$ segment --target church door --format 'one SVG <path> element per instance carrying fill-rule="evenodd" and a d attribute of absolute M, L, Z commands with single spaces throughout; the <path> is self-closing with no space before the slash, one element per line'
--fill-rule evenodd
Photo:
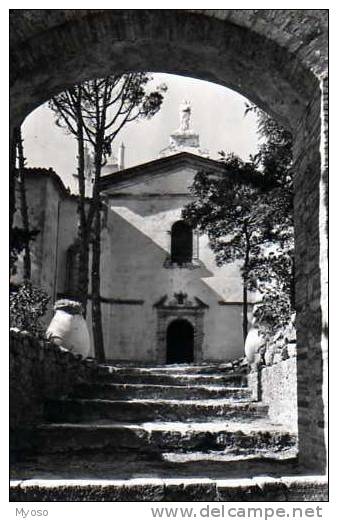
<path fill-rule="evenodd" d="M 180 363 L 190 363 L 194 361 L 194 329 L 188 320 L 181 319 L 177 319 L 170 323 L 167 329 L 167 364 Z"/>

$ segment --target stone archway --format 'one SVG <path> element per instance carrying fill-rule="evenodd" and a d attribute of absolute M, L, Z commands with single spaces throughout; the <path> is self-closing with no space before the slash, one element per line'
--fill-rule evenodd
<path fill-rule="evenodd" d="M 13 10 L 11 14 L 11 125 L 18 125 L 34 109 L 53 95 L 76 82 L 111 72 L 139 71 L 170 72 L 212 81 L 234 89 L 250 99 L 291 129 L 295 135 L 295 210 L 298 401 L 300 461 L 314 472 L 324 472 L 325 451 L 324 426 L 326 421 L 327 303 L 327 67 L 327 10 L 67 10 L 55 10 Z"/>

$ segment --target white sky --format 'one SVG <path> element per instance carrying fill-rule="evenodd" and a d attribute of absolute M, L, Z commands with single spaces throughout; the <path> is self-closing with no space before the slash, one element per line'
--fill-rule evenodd
<path fill-rule="evenodd" d="M 122 140 L 125 145 L 125 167 L 129 167 L 158 158 L 159 151 L 169 145 L 169 134 L 179 127 L 179 107 L 182 101 L 186 99 L 192 103 L 192 127 L 200 136 L 200 146 L 209 150 L 211 158 L 217 159 L 217 152 L 222 149 L 228 152 L 233 152 L 246 159 L 257 150 L 256 117 L 251 113 L 244 117 L 245 99 L 235 92 L 216 84 L 185 77 L 165 74 L 153 74 L 153 86 L 165 82 L 168 88 L 161 110 L 153 119 L 129 123 L 117 137 L 113 149 L 114 155 Z M 52 112 L 46 103 L 34 111 L 24 122 L 23 129 L 25 155 L 28 167 L 52 167 L 62 179 L 66 186 L 70 186 L 72 190 L 76 189 L 76 181 L 72 176 L 76 171 L 76 144 L 74 138 L 66 134 L 64 130 L 55 125 Z"/>

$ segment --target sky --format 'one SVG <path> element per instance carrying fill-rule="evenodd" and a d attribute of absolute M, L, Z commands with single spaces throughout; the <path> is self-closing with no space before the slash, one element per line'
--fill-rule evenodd
<path fill-rule="evenodd" d="M 210 158 L 218 159 L 218 151 L 233 152 L 245 160 L 257 151 L 256 117 L 251 113 L 244 117 L 246 99 L 235 92 L 222 86 L 192 78 L 165 74 L 152 74 L 152 84 L 155 88 L 158 84 L 165 83 L 168 88 L 160 111 L 150 120 L 143 120 L 130 123 L 121 131 L 113 145 L 113 155 L 123 140 L 125 147 L 125 168 L 157 159 L 161 149 L 168 147 L 170 134 L 179 128 L 179 106 L 185 100 L 191 101 L 192 110 L 191 122 L 193 130 L 200 134 L 200 148 L 209 150 Z M 27 167 L 52 167 L 61 178 L 65 185 L 76 191 L 76 180 L 73 176 L 76 171 L 76 143 L 74 137 L 66 134 L 64 130 L 55 125 L 53 114 L 45 103 L 29 115 L 23 125 L 24 147 Z"/>

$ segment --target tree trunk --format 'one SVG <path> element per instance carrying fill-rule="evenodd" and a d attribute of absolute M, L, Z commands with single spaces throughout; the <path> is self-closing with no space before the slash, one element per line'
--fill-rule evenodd
<path fill-rule="evenodd" d="M 101 305 L 100 294 L 100 266 L 101 244 L 101 231 L 100 200 L 95 211 L 93 226 L 92 258 L 92 319 L 94 343 L 95 354 L 99 363 L 105 363 L 105 358 L 102 325 Z"/>
<path fill-rule="evenodd" d="M 95 174 L 92 199 L 87 221 L 89 226 L 93 228 L 92 249 L 92 265 L 91 278 L 92 300 L 92 319 L 94 343 L 94 349 L 97 360 L 101 363 L 105 362 L 104 343 L 103 339 L 101 305 L 100 284 L 100 267 L 101 245 L 101 201 L 99 184 L 101 173 L 103 152 L 104 136 L 104 113 L 101 120 L 99 113 L 99 104 L 97 104 L 96 125 L 95 158 Z M 91 225 L 91 214 L 93 218 L 93 222 Z M 103 126 L 100 128 L 100 119 Z"/>
<path fill-rule="evenodd" d="M 81 225 L 79 227 L 79 263 L 78 286 L 77 290 L 78 292 L 78 298 L 82 305 L 84 318 L 86 317 L 87 309 L 88 289 L 89 281 L 88 271 L 89 273 L 89 235 L 85 229 L 84 231 Z"/>
<path fill-rule="evenodd" d="M 83 125 L 82 123 L 81 114 L 79 114 L 77 124 L 78 163 L 78 177 L 79 195 L 78 204 L 79 226 L 78 232 L 79 240 L 79 264 L 78 285 L 77 290 L 79 299 L 82 305 L 84 317 L 86 317 L 88 293 L 89 275 L 89 253 L 90 231 L 87 225 L 85 206 L 85 172 L 84 149 Z M 79 94 L 79 98 L 77 108 L 78 112 L 81 112 L 81 98 Z"/>
<path fill-rule="evenodd" d="M 295 277 L 295 260 L 294 255 L 293 253 L 291 260 L 292 265 L 291 266 L 291 272 L 290 291 L 290 301 L 292 312 L 295 311 L 296 307 L 296 303 L 295 286 L 296 282 Z"/>
<path fill-rule="evenodd" d="M 20 200 L 20 207 L 22 222 L 23 229 L 25 233 L 27 238 L 24 250 L 24 265 L 23 269 L 24 273 L 24 280 L 31 280 L 31 261 L 30 257 L 29 234 L 29 223 L 27 202 L 26 198 L 25 179 L 25 174 L 24 170 L 25 166 L 25 161 L 23 153 L 23 144 L 22 140 L 21 129 L 17 127 L 16 132 L 16 138 L 18 153 L 19 186 Z"/>
<path fill-rule="evenodd" d="M 9 182 L 9 191 L 10 189 L 9 200 L 10 211 L 9 216 L 9 225 L 10 241 L 12 238 L 12 232 L 14 219 L 14 215 L 16 210 L 16 147 L 15 130 L 11 133 L 10 144 L 10 149 Z"/>
<path fill-rule="evenodd" d="M 242 325 L 244 344 L 248 333 L 248 277 L 250 254 L 250 235 L 248 230 L 247 225 L 244 225 L 245 247 L 245 254 L 243 270 L 243 319 Z"/>
<path fill-rule="evenodd" d="M 248 296 L 247 281 L 245 276 L 243 279 L 243 317 L 242 326 L 243 336 L 244 344 L 248 333 Z"/>

